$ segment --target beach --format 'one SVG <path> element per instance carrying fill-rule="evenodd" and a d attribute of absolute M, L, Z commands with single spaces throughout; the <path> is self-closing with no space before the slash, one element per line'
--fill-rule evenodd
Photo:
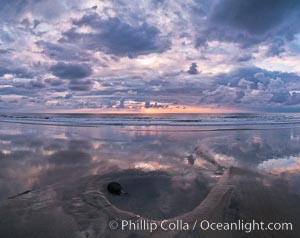
<path fill-rule="evenodd" d="M 0 115 L 0 236 L 7 237 L 63 237 L 268 237 L 299 237 L 300 202 L 300 138 L 299 115 L 247 114 L 191 115 L 88 115 L 22 114 L 22 115 Z M 232 223 L 240 221 L 247 222 L 254 221 L 267 223 L 292 223 L 293 229 L 288 231 L 254 230 L 250 232 L 243 230 L 204 230 L 199 226 L 201 221 Z M 109 194 L 105 186 L 111 181 L 118 181 L 129 195 L 119 196 Z M 143 228 L 136 229 L 125 227 L 120 230 L 121 222 L 129 220 L 138 224 L 144 224 Z M 162 220 L 167 224 L 176 224 L 176 229 L 165 230 L 160 228 Z M 158 224 L 158 229 L 150 232 L 146 224 Z M 111 221 L 117 221 L 118 229 L 110 227 Z M 184 224 L 189 228 L 185 231 Z"/>

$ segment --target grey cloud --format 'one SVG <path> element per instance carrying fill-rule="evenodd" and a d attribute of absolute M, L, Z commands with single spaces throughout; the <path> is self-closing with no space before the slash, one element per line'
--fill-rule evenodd
<path fill-rule="evenodd" d="M 51 86 L 51 91 L 63 92 L 67 90 L 67 86 L 70 90 L 77 91 L 86 91 L 91 89 L 93 85 L 93 81 L 89 79 L 84 79 L 92 74 L 92 70 L 90 66 L 86 64 L 58 62 L 50 67 L 50 72 L 55 76 L 59 78 L 48 78 L 43 81 L 39 80 L 33 80 L 21 82 L 22 81 L 13 82 L 9 82 L 14 87 L 12 88 L 3 89 L 5 94 L 10 94 L 27 95 L 28 93 L 23 90 L 27 90 L 42 89 Z M 4 70 L 6 71 L 0 69 L 0 75 L 1 77 L 1 72 L 6 73 L 13 73 L 15 74 L 20 71 Z M 20 72 L 17 77 L 21 77 Z"/>
<path fill-rule="evenodd" d="M 33 23 L 33 28 L 35 28 L 42 22 L 38 20 L 34 20 Z"/>
<path fill-rule="evenodd" d="M 268 50 L 266 54 L 268 56 L 272 56 L 270 57 L 278 55 L 284 52 L 285 50 L 284 45 L 285 47 L 284 41 L 280 38 L 276 38 L 274 39 L 270 42 L 270 43 L 268 47 Z"/>
<path fill-rule="evenodd" d="M 64 80 L 57 78 L 48 78 L 44 80 L 46 81 L 45 82 L 52 86 L 60 86 L 64 84 L 65 82 Z"/>
<path fill-rule="evenodd" d="M 18 95 L 31 96 L 35 96 L 37 94 L 37 90 L 29 90 L 24 88 L 18 87 L 16 87 L 12 86 L 14 87 L 0 88 L 0 95 Z"/>
<path fill-rule="evenodd" d="M 283 105 L 288 106 L 300 104 L 300 94 L 296 92 L 292 92 L 300 79 L 299 75 L 291 73 L 274 72 L 252 67 L 253 68 L 241 68 L 226 74 L 221 74 L 214 79 L 214 83 L 211 87 L 204 90 L 200 98 L 200 102 L 205 103 L 213 103 L 223 105 L 227 105 L 239 107 L 240 103 L 244 109 L 249 108 L 247 109 L 258 107 L 266 109 L 274 107 L 279 107 Z"/>
<path fill-rule="evenodd" d="M 68 86 L 69 88 L 70 89 L 74 91 L 87 91 L 91 89 L 93 85 L 93 81 L 92 80 L 88 80 L 76 79 L 70 81 Z"/>
<path fill-rule="evenodd" d="M 0 54 L 7 54 L 14 51 L 13 49 L 0 49 Z"/>
<path fill-rule="evenodd" d="M 10 1 L 4 0 L 0 0 L 1 9 L 0 10 L 0 19 L 3 19 L 7 21 L 15 21 L 18 19 L 23 17 L 26 13 L 30 12 L 32 16 L 38 18 L 38 19 L 42 18 L 48 20 L 55 21 L 65 13 L 76 6 L 73 0 L 14 0 Z M 81 3 L 77 3 L 78 6 Z"/>
<path fill-rule="evenodd" d="M 0 11 L 0 15 L 2 19 L 11 19 L 15 16 L 18 15 L 24 11 L 26 6 L 28 5 L 28 1 L 17 0 L 13 1 L 1 0 L 0 3 L 1 7 Z"/>
<path fill-rule="evenodd" d="M 160 36 L 160 32 L 158 28 L 152 26 L 145 22 L 134 26 L 129 24 L 117 17 L 110 18 L 105 20 L 95 13 L 86 15 L 79 19 L 73 21 L 74 27 L 63 34 L 65 36 L 59 41 L 79 44 L 86 48 L 106 52 L 104 53 L 122 56 L 135 57 L 138 55 L 144 55 L 156 52 L 163 52 L 170 48 L 170 42 L 165 38 Z M 79 33 L 75 30 L 81 26 L 90 26 L 96 32 L 86 33 Z"/>
<path fill-rule="evenodd" d="M 272 102 L 285 105 L 299 105 L 300 103 L 300 93 L 292 92 L 294 93 L 284 92 L 274 92 L 271 99 L 270 98 L 270 102 Z"/>
<path fill-rule="evenodd" d="M 151 101 L 146 101 L 144 107 L 146 108 L 150 108 L 151 107 L 150 102 Z"/>
<path fill-rule="evenodd" d="M 166 108 L 169 106 L 167 105 L 162 105 L 156 102 L 154 103 L 150 103 L 150 101 L 146 101 L 144 105 L 145 108 Z"/>
<path fill-rule="evenodd" d="M 246 62 L 252 59 L 252 55 L 250 54 L 247 54 L 239 56 L 236 60 L 239 62 Z"/>
<path fill-rule="evenodd" d="M 299 1 L 295 0 L 285 1 L 287 0 L 263 0 L 265 1 L 257 0 L 252 0 L 244 2 L 237 0 L 223 0 L 218 3 L 215 8 L 211 17 L 212 21 L 225 24 L 231 27 L 240 29 L 245 31 L 252 35 L 262 35 L 268 32 L 273 28 L 279 25 L 285 17 L 289 17 L 289 14 L 293 14 L 299 6 Z"/>
<path fill-rule="evenodd" d="M 73 94 L 69 93 L 67 94 L 66 94 L 64 98 L 67 99 L 71 99 L 73 96 Z"/>
<path fill-rule="evenodd" d="M 91 57 L 90 54 L 85 51 L 84 51 L 77 46 L 75 45 L 71 45 L 63 44 L 65 45 L 50 43 L 52 42 L 39 41 L 35 43 L 44 50 L 42 52 L 50 58 L 58 60 L 67 61 L 75 61 L 73 60 L 82 61 L 89 61 Z"/>
<path fill-rule="evenodd" d="M 190 74 L 194 75 L 199 73 L 197 64 L 196 63 L 192 63 L 191 66 L 190 66 L 188 71 L 186 71 Z"/>
<path fill-rule="evenodd" d="M 17 88 L 21 88 L 30 90 L 39 89 L 45 88 L 45 84 L 41 81 L 37 80 L 31 80 L 27 82 L 19 82 L 15 83 L 14 87 L 15 86 Z"/>
<path fill-rule="evenodd" d="M 237 91 L 236 94 L 236 99 L 235 99 L 237 103 L 240 103 L 240 101 L 245 95 L 246 94 L 242 91 Z"/>
<path fill-rule="evenodd" d="M 121 99 L 119 104 L 118 107 L 119 108 L 125 108 L 125 99 Z"/>
<path fill-rule="evenodd" d="M 204 30 L 200 30 L 197 41 L 197 46 L 203 45 L 207 41 L 212 40 L 216 40 L 239 43 L 243 47 L 247 47 L 264 42 L 269 42 L 270 46 L 270 54 L 277 54 L 281 52 L 282 48 L 276 53 L 274 45 L 282 45 L 284 41 L 289 41 L 293 39 L 295 35 L 300 31 L 300 28 L 298 23 L 299 19 L 300 2 L 296 0 L 292 0 L 288 1 L 284 0 L 263 0 L 265 1 L 257 0 L 244 1 L 236 0 L 219 0 L 212 7 L 208 15 L 207 21 L 202 23 L 206 26 Z"/>
<path fill-rule="evenodd" d="M 91 75 L 92 74 L 92 70 L 90 66 L 86 64 L 80 64 L 66 63 L 60 62 L 50 67 L 50 72 L 51 70 L 52 74 L 60 78 L 67 79 L 76 79 L 85 78 Z"/>
<path fill-rule="evenodd" d="M 15 67 L 13 63 L 11 62 L 1 62 L 0 60 L 0 63 L 3 63 L 3 65 L 0 65 L 0 77 L 6 74 L 11 74 L 19 78 L 29 78 L 33 77 L 32 73 L 29 72 L 29 70 L 23 67 Z M 8 65 L 9 64 L 11 65 Z"/>
<path fill-rule="evenodd" d="M 287 92 L 285 92 L 279 93 L 275 92 L 274 94 L 273 92 L 272 98 L 270 100 L 271 102 L 280 103 L 284 103 L 288 101 L 290 96 L 291 95 Z"/>

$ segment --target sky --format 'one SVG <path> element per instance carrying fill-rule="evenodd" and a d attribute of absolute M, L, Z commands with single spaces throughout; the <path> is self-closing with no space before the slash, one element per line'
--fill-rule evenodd
<path fill-rule="evenodd" d="M 148 113 L 232 112 L 300 112 L 300 1 L 296 0 L 169 0 L 76 0 L 0 0 L 0 112 L 41 112 Z"/>

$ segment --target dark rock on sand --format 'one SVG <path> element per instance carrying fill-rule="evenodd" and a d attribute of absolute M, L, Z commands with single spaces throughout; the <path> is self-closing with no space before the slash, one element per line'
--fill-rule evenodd
<path fill-rule="evenodd" d="M 121 185 L 117 182 L 111 182 L 107 185 L 107 189 L 109 193 L 117 195 L 126 194 L 128 193 L 124 191 Z"/>

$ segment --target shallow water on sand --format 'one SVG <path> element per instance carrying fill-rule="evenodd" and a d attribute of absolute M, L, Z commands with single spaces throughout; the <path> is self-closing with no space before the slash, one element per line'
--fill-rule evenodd
<path fill-rule="evenodd" d="M 82 127 L 58 125 L 37 125 L 0 122 L 0 202 L 5 202 L 10 197 L 21 193 L 25 191 L 62 184 L 70 184 L 87 176 L 111 174 L 129 170 L 165 173 L 166 177 L 151 177 L 135 180 L 130 177 L 120 181 L 130 193 L 132 198 L 121 199 L 117 197 L 108 197 L 109 201 L 119 208 L 151 218 L 167 218 L 183 214 L 193 209 L 203 200 L 222 174 L 221 168 L 228 168 L 232 166 L 250 169 L 263 174 L 270 174 L 277 177 L 288 185 L 283 187 L 296 196 L 300 196 L 300 128 L 293 126 L 282 127 L 275 124 L 267 128 L 235 128 L 234 125 L 225 130 L 204 130 L 200 127 L 176 126 L 128 126 L 103 125 L 95 127 Z"/>

